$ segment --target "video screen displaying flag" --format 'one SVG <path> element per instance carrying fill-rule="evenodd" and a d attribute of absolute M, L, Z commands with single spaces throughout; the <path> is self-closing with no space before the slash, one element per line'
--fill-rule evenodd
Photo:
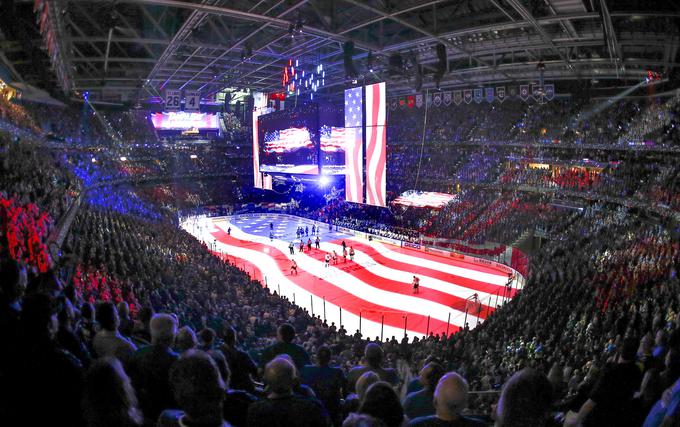
<path fill-rule="evenodd" d="M 260 172 L 273 173 L 308 174 L 319 174 L 318 159 L 319 140 L 318 129 L 318 107 L 314 104 L 306 104 L 295 110 L 282 110 L 258 117 L 258 127 Z"/>
<path fill-rule="evenodd" d="M 345 175 L 345 158 L 346 132 L 344 127 L 336 126 L 322 125 L 320 129 L 320 144 L 323 168 L 323 173 L 330 175 Z"/>
<path fill-rule="evenodd" d="M 362 119 L 362 87 L 354 87 L 356 88 L 346 89 L 344 94 L 345 102 L 345 109 L 344 113 L 345 119 L 344 143 L 345 165 L 345 198 L 347 202 L 364 203 L 363 184 L 363 153 L 362 130 L 363 126 Z"/>
<path fill-rule="evenodd" d="M 150 116 L 155 129 L 168 130 L 186 130 L 190 129 L 209 130 L 217 130 L 219 127 L 217 114 L 178 112 L 165 112 L 161 113 L 154 113 Z"/>
<path fill-rule="evenodd" d="M 372 205 L 386 207 L 386 201 L 386 93 L 385 82 L 365 86 L 366 114 L 366 203 Z"/>

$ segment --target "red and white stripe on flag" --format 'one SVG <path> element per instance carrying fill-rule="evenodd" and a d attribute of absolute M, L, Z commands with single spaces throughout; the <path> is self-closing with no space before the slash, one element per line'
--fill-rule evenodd
<path fill-rule="evenodd" d="M 364 203 L 363 190 L 363 170 L 362 115 L 362 87 L 357 87 L 345 90 L 345 130 L 344 134 L 345 138 L 345 198 L 347 202 Z"/>
<path fill-rule="evenodd" d="M 347 202 L 364 203 L 363 194 L 363 178 L 362 174 L 363 168 L 362 143 L 361 132 L 360 128 L 348 128 L 345 132 L 346 141 L 345 150 L 345 161 L 346 173 L 345 175 L 346 193 L 345 197 Z"/>
<path fill-rule="evenodd" d="M 386 207 L 386 96 L 385 83 L 383 82 L 366 86 L 366 158 L 367 165 L 366 196 L 366 203 L 373 205 Z"/>

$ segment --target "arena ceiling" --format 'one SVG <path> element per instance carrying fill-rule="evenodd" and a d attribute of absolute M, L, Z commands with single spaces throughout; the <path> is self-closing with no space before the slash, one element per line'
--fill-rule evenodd
<path fill-rule="evenodd" d="M 621 86 L 636 84 L 650 68 L 670 77 L 679 64 L 678 49 L 680 42 L 680 3 L 675 1 L 583 0 L 193 0 L 46 0 L 49 5 L 49 22 L 56 34 L 58 53 L 50 58 L 52 79 L 66 93 L 87 92 L 100 99 L 135 102 L 161 95 L 164 89 L 198 89 L 205 96 L 228 87 L 272 91 L 281 91 L 281 70 L 290 57 L 309 63 L 323 63 L 327 71 L 325 92 L 339 92 L 347 83 L 343 59 L 343 43 L 354 41 L 354 63 L 360 79 L 389 81 L 390 94 L 414 93 L 417 64 L 423 65 L 423 88 L 435 88 L 434 74 L 438 64 L 436 45 L 445 45 L 448 69 L 439 83 L 440 88 L 472 86 L 488 83 L 533 81 L 542 73 L 546 81 L 612 81 Z M 0 40 L 1 60 L 25 79 L 44 86 L 45 70 L 35 70 L 37 59 L 27 57 L 26 45 L 7 35 L 12 31 L 3 31 L 5 41 Z M 37 34 L 39 17 L 33 10 L 34 1 L 14 1 L 16 9 L 32 12 Z M 397 69 L 389 66 L 389 57 L 401 54 L 403 66 Z M 12 25 L 6 17 L 1 26 Z"/>

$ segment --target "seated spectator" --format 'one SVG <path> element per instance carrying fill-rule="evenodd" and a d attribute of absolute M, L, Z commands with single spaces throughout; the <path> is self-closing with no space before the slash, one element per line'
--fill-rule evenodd
<path fill-rule="evenodd" d="M 223 420 L 223 406 L 225 385 L 213 360 L 205 353 L 199 350 L 189 350 L 182 355 L 172 367 L 170 373 L 170 382 L 174 398 L 181 410 L 166 410 L 161 413 L 157 423 L 157 427 L 172 427 L 195 426 L 218 427 L 230 427 L 228 423 Z"/>
<path fill-rule="evenodd" d="M 625 426 L 631 425 L 633 405 L 631 405 L 634 395 L 641 383 L 642 374 L 635 361 L 638 346 L 638 342 L 632 338 L 625 338 L 616 363 L 606 366 L 591 393 L 589 398 L 581 407 L 578 413 L 569 412 L 564 425 L 573 426 L 582 424 L 587 427 L 592 426 L 610 425 Z"/>
<path fill-rule="evenodd" d="M 248 426 L 253 427 L 265 426 L 270 427 L 298 426 L 302 427 L 327 426 L 327 420 L 323 413 L 323 409 L 317 401 L 294 395 L 293 390 L 296 380 L 296 370 L 294 364 L 283 358 L 276 358 L 266 365 L 264 373 L 267 395 L 266 399 L 252 404 L 248 411 Z"/>
<path fill-rule="evenodd" d="M 118 360 L 113 358 L 103 358 L 95 361 L 86 374 L 85 381 L 83 404 L 83 415 L 87 427 L 126 427 L 141 426 L 143 422 L 142 414 L 137 405 L 137 399 L 129 378 Z"/>
<path fill-rule="evenodd" d="M 112 302 L 102 302 L 97 306 L 96 313 L 96 319 L 101 328 L 94 337 L 92 344 L 96 357 L 115 357 L 122 361 L 126 361 L 137 349 L 135 345 L 120 334 L 118 330 L 119 324 L 119 319 L 116 307 Z"/>
<path fill-rule="evenodd" d="M 549 418 L 553 392 L 552 387 L 546 376 L 528 368 L 513 375 L 505 385 L 498 403 L 496 413 L 498 427 L 523 427 L 534 426 L 539 427 L 552 425 Z"/>
<path fill-rule="evenodd" d="M 455 372 L 449 372 L 442 376 L 438 382 L 434 392 L 434 399 L 435 415 L 426 416 L 413 419 L 408 424 L 409 427 L 432 427 L 447 426 L 456 427 L 460 426 L 469 427 L 484 427 L 484 423 L 462 415 L 463 410 L 467 407 L 468 401 L 468 386 L 467 381 Z"/>
<path fill-rule="evenodd" d="M 197 334 L 198 342 L 198 349 L 207 352 L 213 350 L 216 337 L 216 332 L 211 328 L 204 328 Z"/>
<path fill-rule="evenodd" d="M 301 371 L 302 382 L 312 388 L 319 399 L 325 407 L 335 425 L 339 425 L 341 421 L 341 401 L 346 385 L 346 380 L 343 371 L 339 368 L 329 366 L 331 359 L 331 350 L 326 346 L 320 346 L 317 351 L 316 356 L 318 365 L 306 365 Z"/>
<path fill-rule="evenodd" d="M 424 388 L 421 390 L 407 395 L 403 403 L 404 411 L 407 417 L 411 419 L 435 414 L 435 410 L 433 401 L 434 397 L 434 391 L 440 379 L 445 373 L 444 368 L 437 363 L 431 362 L 424 366 L 419 373 L 419 379 Z"/>
<path fill-rule="evenodd" d="M 135 389 L 139 397 L 140 405 L 147 424 L 154 424 L 162 410 L 175 406 L 169 382 L 169 375 L 171 368 L 180 356 L 171 349 L 174 342 L 177 329 L 177 322 L 174 316 L 167 314 L 154 314 L 150 322 L 151 345 L 142 347 L 131 356 L 127 365 Z"/>
<path fill-rule="evenodd" d="M 398 383 L 399 379 L 395 370 L 391 368 L 383 368 L 382 366 L 384 355 L 383 350 L 379 344 L 375 343 L 370 343 L 365 346 L 364 356 L 365 366 L 357 366 L 351 369 L 347 377 L 348 387 L 349 391 L 354 391 L 357 380 L 363 373 L 370 371 L 374 372 L 380 377 L 381 381 L 385 381 L 394 386 Z"/>
<path fill-rule="evenodd" d="M 283 354 L 289 354 L 298 370 L 311 363 L 309 356 L 304 348 L 297 344 L 293 343 L 296 335 L 295 328 L 291 325 L 286 323 L 278 327 L 277 334 L 277 342 L 264 349 L 261 354 L 260 361 L 260 366 L 263 367 L 278 355 Z"/>
<path fill-rule="evenodd" d="M 399 427 L 405 424 L 405 419 L 402 407 L 398 397 L 391 384 L 383 381 L 379 381 L 371 385 L 368 389 L 359 409 L 359 413 L 369 415 L 382 421 L 389 427 Z"/>
<path fill-rule="evenodd" d="M 237 339 L 235 330 L 230 326 L 225 328 L 224 333 L 224 344 L 221 349 L 228 363 L 231 374 L 230 386 L 234 389 L 239 390 L 243 390 L 251 393 L 255 391 L 255 386 L 252 378 L 257 376 L 257 366 L 248 354 L 237 347 Z"/>

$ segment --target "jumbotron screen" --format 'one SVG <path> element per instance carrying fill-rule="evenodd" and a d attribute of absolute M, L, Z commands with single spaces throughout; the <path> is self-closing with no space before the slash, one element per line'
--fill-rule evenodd
<path fill-rule="evenodd" d="M 315 175 L 319 173 L 318 156 L 319 146 L 318 123 L 318 113 L 316 104 L 309 104 L 292 111 L 286 110 L 275 112 L 258 117 L 258 128 L 260 172 L 275 173 L 304 174 L 311 174 Z"/>
<path fill-rule="evenodd" d="M 219 127 L 217 114 L 180 112 L 165 112 L 161 113 L 154 113 L 150 116 L 155 129 L 168 130 L 186 130 L 190 129 L 209 130 L 217 130 Z"/>

